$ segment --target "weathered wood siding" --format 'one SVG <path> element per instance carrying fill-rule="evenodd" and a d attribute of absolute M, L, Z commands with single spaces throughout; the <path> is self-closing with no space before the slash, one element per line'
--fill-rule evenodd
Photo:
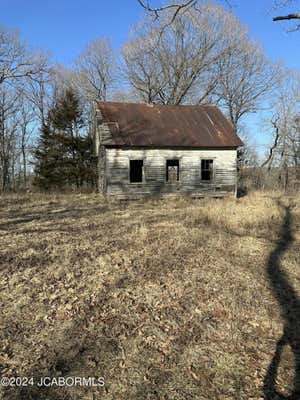
<path fill-rule="evenodd" d="M 132 149 L 106 148 L 105 153 L 106 161 L 105 165 L 106 171 L 106 192 L 108 195 L 127 196 L 133 196 L 174 193 L 207 194 L 216 194 L 235 193 L 236 187 L 236 167 L 237 151 L 234 149 L 210 150 L 168 149 Z M 144 159 L 144 183 L 129 183 L 129 161 L 132 159 Z M 173 183 L 166 182 L 166 160 L 179 158 L 180 168 L 180 178 L 179 182 Z M 201 159 L 214 159 L 214 178 L 212 182 L 207 182 L 201 181 Z"/>
<path fill-rule="evenodd" d="M 108 123 L 103 122 L 103 117 L 100 110 L 96 108 L 93 112 L 93 115 L 91 119 L 91 127 L 92 133 L 94 140 L 94 150 L 96 157 L 99 153 L 99 147 L 103 145 L 111 144 L 112 142 L 112 136 L 110 130 L 110 124 Z"/>
<path fill-rule="evenodd" d="M 90 125 L 91 133 L 93 138 L 94 150 L 94 156 L 98 157 L 97 168 L 97 173 L 98 177 L 97 188 L 99 192 L 106 193 L 106 159 L 105 144 L 112 144 L 112 138 L 111 133 L 109 128 L 109 124 L 103 122 L 103 117 L 100 110 L 95 108 L 95 104 L 92 112 Z"/>

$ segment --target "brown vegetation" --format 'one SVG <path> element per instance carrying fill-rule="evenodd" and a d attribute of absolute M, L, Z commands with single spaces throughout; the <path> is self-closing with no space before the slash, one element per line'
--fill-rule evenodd
<path fill-rule="evenodd" d="M 299 244 L 300 198 L 281 198 L 278 193 L 253 193 L 240 199 L 206 200 L 179 199 L 128 203 L 108 203 L 97 195 L 27 196 L 8 196 L 0 199 L 0 294 L 0 373 L 5 376 L 104 376 L 105 387 L 38 388 L 34 387 L 3 389 L 0 395 L 7 399 L 171 399 L 266 399 L 275 399 L 277 391 L 287 398 L 299 388 L 299 298 Z"/>

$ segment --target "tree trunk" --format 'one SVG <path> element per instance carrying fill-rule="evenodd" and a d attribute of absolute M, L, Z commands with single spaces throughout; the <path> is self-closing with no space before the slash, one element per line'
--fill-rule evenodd
<path fill-rule="evenodd" d="M 26 154 L 25 141 L 26 133 L 26 129 L 23 129 L 22 135 L 22 139 L 21 148 L 22 153 L 23 171 L 23 179 L 25 188 L 26 188 L 27 182 L 27 169 Z"/>
<path fill-rule="evenodd" d="M 98 180 L 97 178 L 98 184 L 98 188 L 97 188 L 99 193 L 103 193 L 104 194 L 106 190 L 106 186 L 105 165 L 106 160 L 105 159 L 105 147 L 100 145 L 99 144 L 98 157 L 98 163 L 97 167 L 98 171 Z"/>

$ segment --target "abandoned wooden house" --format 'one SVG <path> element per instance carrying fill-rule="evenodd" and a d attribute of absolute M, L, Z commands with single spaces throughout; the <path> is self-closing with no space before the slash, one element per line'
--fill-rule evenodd
<path fill-rule="evenodd" d="M 123 198 L 134 198 L 147 195 L 181 193 L 199 197 L 206 195 L 221 196 L 236 193 L 237 179 L 237 148 L 243 144 L 236 134 L 234 129 L 217 107 L 213 106 L 184 106 L 162 105 L 134 104 L 111 102 L 99 102 L 94 105 L 92 121 L 95 149 L 98 160 L 99 189 L 102 193 Z"/>

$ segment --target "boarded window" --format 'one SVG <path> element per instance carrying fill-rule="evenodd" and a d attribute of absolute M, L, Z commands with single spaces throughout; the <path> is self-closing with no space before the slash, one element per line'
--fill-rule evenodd
<path fill-rule="evenodd" d="M 166 181 L 171 183 L 174 182 L 179 181 L 179 160 L 177 159 L 173 159 L 171 160 L 167 160 L 166 163 Z"/>
<path fill-rule="evenodd" d="M 143 182 L 143 160 L 130 160 L 130 183 L 134 183 Z"/>
<path fill-rule="evenodd" d="M 201 162 L 201 180 L 208 181 L 212 181 L 213 179 L 213 160 L 209 159 L 202 159 Z"/>

